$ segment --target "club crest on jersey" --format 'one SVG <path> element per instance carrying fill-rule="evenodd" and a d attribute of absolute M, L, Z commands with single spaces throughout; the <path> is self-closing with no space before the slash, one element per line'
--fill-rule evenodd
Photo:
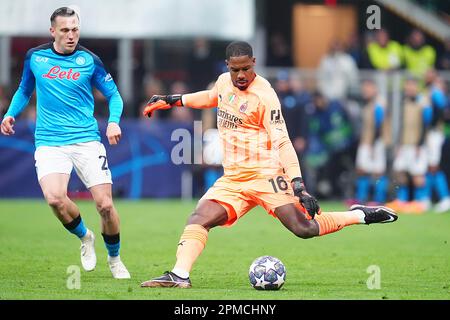
<path fill-rule="evenodd" d="M 75 61 L 78 65 L 84 65 L 86 62 L 85 58 L 81 56 L 79 57 L 77 57 Z"/>
<path fill-rule="evenodd" d="M 241 113 L 245 113 L 246 109 L 247 111 L 248 105 L 248 101 L 244 102 L 240 107 L 239 110 Z"/>

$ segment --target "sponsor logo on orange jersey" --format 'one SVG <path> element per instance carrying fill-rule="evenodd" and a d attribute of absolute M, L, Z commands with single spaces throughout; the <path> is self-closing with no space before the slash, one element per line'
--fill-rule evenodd
<path fill-rule="evenodd" d="M 271 119 L 270 124 L 280 124 L 284 123 L 284 121 L 281 117 L 281 113 L 280 109 L 276 109 L 278 110 L 271 110 Z"/>
<path fill-rule="evenodd" d="M 218 126 L 232 129 L 236 129 L 239 125 L 242 125 L 243 121 L 243 119 L 236 116 L 232 114 L 227 112 L 226 110 L 219 108 L 218 107 L 217 116 L 217 124 Z"/>

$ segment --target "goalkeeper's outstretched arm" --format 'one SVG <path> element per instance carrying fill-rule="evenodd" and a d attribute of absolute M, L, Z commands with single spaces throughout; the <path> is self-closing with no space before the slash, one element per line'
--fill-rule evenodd
<path fill-rule="evenodd" d="M 208 108 L 212 108 L 217 106 L 218 102 L 218 98 L 217 91 L 214 86 L 214 89 L 201 91 L 194 93 L 186 94 L 182 95 L 182 101 L 183 105 L 188 107 L 201 109 Z"/>
<path fill-rule="evenodd" d="M 200 109 L 211 108 L 216 107 L 218 103 L 217 87 L 215 86 L 211 89 L 183 95 L 178 94 L 170 95 L 155 95 L 151 97 L 144 110 L 143 113 L 144 116 L 151 117 L 153 112 L 156 110 L 167 109 L 174 107 L 188 107 Z"/>

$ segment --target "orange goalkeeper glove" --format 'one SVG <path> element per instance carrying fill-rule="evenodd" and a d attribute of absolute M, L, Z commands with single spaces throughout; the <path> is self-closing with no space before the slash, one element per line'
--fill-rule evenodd
<path fill-rule="evenodd" d="M 174 106 L 178 106 L 179 107 L 183 106 L 182 99 L 182 95 L 178 94 L 176 95 L 156 95 L 152 96 L 150 100 L 148 102 L 143 112 L 143 115 L 146 116 L 150 117 L 152 116 L 152 112 L 159 109 L 169 109 Z"/>
<path fill-rule="evenodd" d="M 161 100 L 159 100 L 159 101 L 151 103 L 149 102 L 145 107 L 143 113 L 144 116 L 151 117 L 153 112 L 153 111 L 161 109 L 170 109 L 171 107 L 171 105 L 170 105 L 165 102 Z"/>

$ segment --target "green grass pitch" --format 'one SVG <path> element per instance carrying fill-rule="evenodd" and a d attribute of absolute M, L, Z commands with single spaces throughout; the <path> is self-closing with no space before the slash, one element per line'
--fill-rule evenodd
<path fill-rule="evenodd" d="M 255 208 L 231 228 L 215 228 L 210 233 L 206 248 L 196 263 L 191 274 L 193 289 L 162 289 L 140 288 L 138 284 L 173 268 L 177 243 L 187 218 L 197 202 L 167 201 L 115 201 L 121 217 L 121 256 L 133 278 L 129 280 L 114 280 L 106 264 L 106 251 L 100 233 L 99 217 L 91 201 L 77 201 L 86 225 L 96 233 L 97 268 L 92 272 L 81 271 L 80 289 L 68 289 L 69 266 L 80 266 L 79 240 L 65 230 L 53 215 L 44 200 L 2 200 L 0 204 L 0 299 L 166 299 L 261 300 L 371 299 L 450 299 L 450 214 L 439 215 L 431 213 L 418 216 L 401 215 L 395 224 L 350 226 L 339 232 L 322 237 L 305 240 L 297 238 L 283 227 L 280 222 L 268 215 L 260 208 Z M 252 261 L 260 255 L 272 255 L 282 260 L 288 270 L 285 286 L 280 291 L 256 291 L 249 285 L 248 269 Z M 370 265 L 380 269 L 380 288 L 369 289 L 367 283 L 372 275 Z M 323 202 L 321 207 L 326 211 L 345 209 L 343 204 Z"/>

